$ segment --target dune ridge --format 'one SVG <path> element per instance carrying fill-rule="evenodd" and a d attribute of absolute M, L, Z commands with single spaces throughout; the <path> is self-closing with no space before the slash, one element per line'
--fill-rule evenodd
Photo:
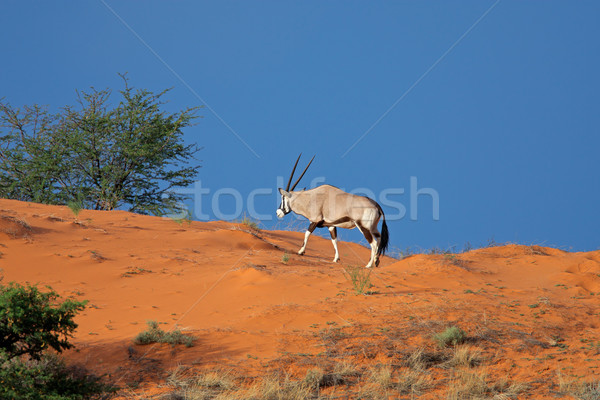
<path fill-rule="evenodd" d="M 243 224 L 220 222 L 184 222 L 130 213 L 82 210 L 77 217 L 66 207 L 0 200 L 0 262 L 2 282 L 17 281 L 51 286 L 63 296 L 89 300 L 88 308 L 77 317 L 76 348 L 65 353 L 66 358 L 134 389 L 120 394 L 125 398 L 139 390 L 151 397 L 169 391 L 164 379 L 177 367 L 200 371 L 225 367 L 254 378 L 277 371 L 302 376 L 313 366 L 327 367 L 334 361 L 347 360 L 365 370 L 378 365 L 391 365 L 398 375 L 412 353 L 420 349 L 443 355 L 453 350 L 437 348 L 432 336 L 449 326 L 458 326 L 467 333 L 468 345 L 479 350 L 488 381 L 522 382 L 529 397 L 551 398 L 562 391 L 561 383 L 598 379 L 600 363 L 600 251 L 572 253 L 548 247 L 515 245 L 482 248 L 459 254 L 414 255 L 401 260 L 384 257 L 379 268 L 372 271 L 368 296 L 356 294 L 344 268 L 350 265 L 365 265 L 370 250 L 356 243 L 340 242 L 341 263 L 332 264 L 333 250 L 330 240 L 312 236 L 304 256 L 295 255 L 304 237 L 302 232 L 257 230 Z M 134 345 L 132 341 L 150 319 L 158 322 L 165 331 L 176 328 L 197 338 L 194 346 Z M 424 371 L 431 383 L 423 397 L 444 397 L 457 377 L 455 370 L 435 362 Z M 356 392 L 366 382 L 357 377 L 347 389 Z"/>

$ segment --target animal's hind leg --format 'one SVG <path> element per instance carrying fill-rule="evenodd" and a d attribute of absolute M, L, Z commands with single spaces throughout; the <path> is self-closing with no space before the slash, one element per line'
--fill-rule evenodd
<path fill-rule="evenodd" d="M 333 262 L 338 262 L 340 258 L 339 255 L 337 241 L 337 231 L 336 227 L 329 227 L 329 229 L 333 246 L 335 250 L 335 254 Z"/>
<path fill-rule="evenodd" d="M 305 236 L 303 244 L 301 248 L 298 252 L 299 255 L 303 255 L 305 251 L 306 247 L 309 237 L 314 230 L 317 226 L 319 224 L 315 223 L 311 223 L 308 228 L 306 232 L 305 231 Z"/>
<path fill-rule="evenodd" d="M 370 245 L 371 247 L 371 254 L 370 259 L 367 265 L 366 264 L 366 268 L 370 268 L 373 266 L 376 253 L 375 242 L 373 236 L 369 230 L 357 224 L 357 226 L 361 232 L 365 237 L 365 238 Z"/>
<path fill-rule="evenodd" d="M 375 231 L 371 231 L 371 233 L 373 237 L 373 242 L 375 243 L 371 243 L 371 246 L 374 259 L 374 264 L 377 268 L 378 267 L 380 262 L 378 253 L 381 240 L 381 235 L 378 230 L 373 230 Z"/>

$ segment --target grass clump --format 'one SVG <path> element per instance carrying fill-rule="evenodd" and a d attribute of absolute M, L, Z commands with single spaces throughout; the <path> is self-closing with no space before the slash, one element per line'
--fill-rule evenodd
<path fill-rule="evenodd" d="M 258 223 L 250 218 L 246 216 L 245 215 L 241 222 L 241 224 L 250 229 L 250 230 L 259 231 L 260 231 L 260 229 Z"/>
<path fill-rule="evenodd" d="M 157 321 L 147 321 L 148 329 L 138 334 L 134 339 L 134 343 L 141 345 L 156 343 L 167 343 L 172 345 L 183 344 L 187 347 L 192 347 L 194 343 L 194 338 L 188 335 L 183 334 L 181 331 L 177 330 L 166 332 L 159 328 Z"/>
<path fill-rule="evenodd" d="M 367 290 L 372 286 L 370 279 L 371 269 L 368 269 L 356 266 L 347 266 L 344 268 L 344 272 L 347 278 L 352 284 L 353 287 L 356 294 L 367 294 Z"/>
<path fill-rule="evenodd" d="M 479 365 L 482 361 L 481 351 L 478 349 L 474 349 L 467 346 L 457 346 L 454 350 L 452 357 L 445 363 L 446 366 L 451 368 L 458 367 L 471 368 Z"/>
<path fill-rule="evenodd" d="M 288 376 L 282 377 L 274 376 L 270 376 L 257 383 L 244 393 L 242 398 L 250 400 L 304 400 L 314 398 L 313 393 L 313 389 L 304 381 L 294 381 Z"/>
<path fill-rule="evenodd" d="M 563 376 L 559 369 L 558 374 L 558 384 L 560 393 L 564 395 L 569 395 L 580 400 L 596 400 L 600 398 L 600 380 L 587 381 L 583 381 L 574 378 L 570 379 Z"/>
<path fill-rule="evenodd" d="M 236 380 L 229 372 L 218 370 L 208 372 L 197 375 L 185 367 L 180 366 L 171 372 L 167 380 L 167 385 L 174 389 L 169 398 L 174 399 L 208 399 L 219 398 L 219 395 L 230 392 L 234 392 L 236 388 Z"/>
<path fill-rule="evenodd" d="M 485 398 L 502 399 L 515 399 L 520 398 L 520 394 L 527 390 L 527 384 L 511 382 L 504 379 L 495 382 L 489 382 L 487 373 L 483 371 L 465 370 L 458 370 L 450 382 L 448 388 L 447 400 L 481 399 Z"/>
<path fill-rule="evenodd" d="M 289 254 L 287 252 L 283 252 L 285 253 L 283 254 L 281 262 L 284 264 L 287 264 L 290 258 Z"/>
<path fill-rule="evenodd" d="M 456 345 L 464 343 L 467 337 L 466 333 L 458 327 L 453 326 L 448 328 L 442 332 L 437 334 L 433 337 L 440 347 L 456 346 Z"/>
<path fill-rule="evenodd" d="M 399 372 L 395 389 L 397 390 L 399 394 L 407 395 L 418 396 L 424 393 L 424 391 L 431 387 L 432 378 L 422 370 L 403 369 Z"/>

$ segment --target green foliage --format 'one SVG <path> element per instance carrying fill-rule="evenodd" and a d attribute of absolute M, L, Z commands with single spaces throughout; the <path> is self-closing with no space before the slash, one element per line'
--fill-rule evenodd
<path fill-rule="evenodd" d="M 147 321 L 148 329 L 140 333 L 135 337 L 134 342 L 141 345 L 156 343 L 167 343 L 172 345 L 183 344 L 187 347 L 192 347 L 194 343 L 194 338 L 184 334 L 177 330 L 166 332 L 159 328 L 157 321 Z"/>
<path fill-rule="evenodd" d="M 11 283 L 6 286 L 0 286 L 0 399 L 47 400 L 78 400 L 99 398 L 107 392 L 113 391 L 110 387 L 102 383 L 100 378 L 89 375 L 84 370 L 66 366 L 56 355 L 49 355 L 44 351 L 52 349 L 58 352 L 72 347 L 68 340 L 78 325 L 72 320 L 78 312 L 84 309 L 86 303 L 68 299 L 61 302 L 57 293 L 51 290 L 42 293 L 37 287 Z"/>
<path fill-rule="evenodd" d="M 24 286 L 14 283 L 4 286 L 0 286 L 0 351 L 7 360 L 23 355 L 27 355 L 35 360 L 39 360 L 45 350 L 51 348 L 58 352 L 72 347 L 68 340 L 78 325 L 72 320 L 78 312 L 84 309 L 86 303 L 68 299 L 58 303 L 59 295 L 51 289 L 47 292 L 42 292 L 32 285 Z"/>
<path fill-rule="evenodd" d="M 363 294 L 372 286 L 370 280 L 371 269 L 355 266 L 347 266 L 344 268 L 345 274 L 352 284 L 356 294 Z"/>
<path fill-rule="evenodd" d="M 39 360 L 29 360 L 25 361 L 19 358 L 15 358 L 11 360 L 0 359 L 0 399 L 40 400 L 68 400 L 101 399 L 107 393 L 116 390 L 111 386 L 103 383 L 99 377 L 88 374 L 85 370 L 79 368 L 66 366 L 63 361 L 56 356 L 46 355 Z"/>
<path fill-rule="evenodd" d="M 254 221 L 250 218 L 246 216 L 245 215 L 241 222 L 244 225 L 252 230 L 258 231 L 260 229 L 257 222 Z"/>
<path fill-rule="evenodd" d="M 65 106 L 56 114 L 38 105 L 16 108 L 0 100 L 0 197 L 53 204 L 66 204 L 70 201 L 79 201 L 82 208 L 108 210 L 122 207 L 134 212 L 162 215 L 177 207 L 185 197 L 172 189 L 191 185 L 200 167 L 188 164 L 199 149 L 196 144 L 185 145 L 182 129 L 192 124 L 197 108 L 190 108 L 171 114 L 164 111 L 162 98 L 168 90 L 157 93 L 142 89 L 135 90 L 129 86 L 126 76 L 122 76 L 126 87 L 120 91 L 121 101 L 115 106 L 110 105 L 111 90 L 93 90 L 89 92 L 78 92 L 78 106 Z"/>
<path fill-rule="evenodd" d="M 76 218 L 78 217 L 78 215 L 82 208 L 82 206 L 81 202 L 77 201 L 69 201 L 68 200 L 67 205 L 71 211 L 72 211 Z"/>
<path fill-rule="evenodd" d="M 440 347 L 455 346 L 459 344 L 464 343 L 467 337 L 465 332 L 461 329 L 455 326 L 451 326 L 453 327 L 449 327 L 444 331 L 435 335 L 434 334 L 434 339 Z"/>
<path fill-rule="evenodd" d="M 287 264 L 290 258 L 289 254 L 286 252 L 285 251 L 282 257 L 282 263 Z"/>

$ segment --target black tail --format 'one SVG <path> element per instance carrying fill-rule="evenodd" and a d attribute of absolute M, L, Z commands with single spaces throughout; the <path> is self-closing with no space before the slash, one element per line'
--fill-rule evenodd
<path fill-rule="evenodd" d="M 377 204 L 380 214 L 381 212 L 383 223 L 382 221 L 381 238 L 378 248 L 377 253 L 378 256 L 383 255 L 384 255 L 387 249 L 389 241 L 389 234 L 383 211 L 379 205 Z"/>

